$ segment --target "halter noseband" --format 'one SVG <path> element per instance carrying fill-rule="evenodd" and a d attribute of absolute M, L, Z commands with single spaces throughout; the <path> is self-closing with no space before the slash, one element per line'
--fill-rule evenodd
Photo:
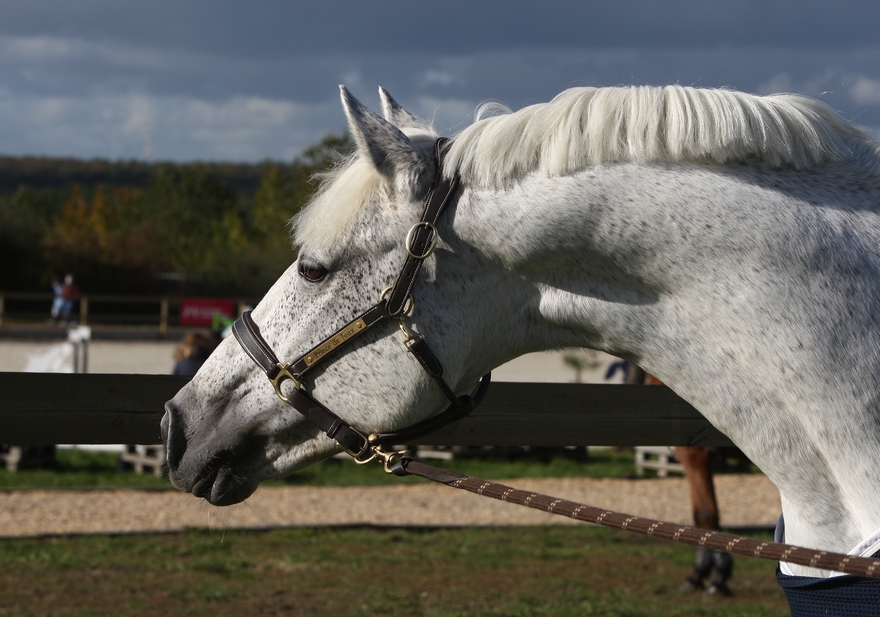
<path fill-rule="evenodd" d="M 412 335 L 402 321 L 413 309 L 412 289 L 424 260 L 432 254 L 438 240 L 436 224 L 457 190 L 459 183 L 458 175 L 449 180 L 443 177 L 441 165 L 447 139 L 441 138 L 435 142 L 435 179 L 427 197 L 421 219 L 410 229 L 405 241 L 406 261 L 393 286 L 383 292 L 378 303 L 334 332 L 292 363 L 281 362 L 261 335 L 248 310 L 233 323 L 233 334 L 248 355 L 266 374 L 280 399 L 294 407 L 359 463 L 365 463 L 377 458 L 382 458 L 388 471 L 400 454 L 387 452 L 382 448 L 397 444 L 405 444 L 437 430 L 468 415 L 482 399 L 490 382 L 490 372 L 483 376 L 474 396 L 457 396 L 443 378 L 443 367 L 421 335 Z M 302 381 L 307 372 L 340 348 L 376 324 L 391 319 L 396 320 L 405 336 L 404 344 L 428 374 L 439 386 L 452 404 L 444 412 L 396 432 L 365 435 L 318 402 L 303 390 Z M 290 379 L 296 388 L 286 397 L 281 390 L 281 382 Z"/>

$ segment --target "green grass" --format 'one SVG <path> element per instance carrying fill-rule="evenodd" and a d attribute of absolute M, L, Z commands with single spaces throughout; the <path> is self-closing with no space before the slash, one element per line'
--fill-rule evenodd
<path fill-rule="evenodd" d="M 571 617 L 576 616 L 773 617 L 789 614 L 783 595 L 775 581 L 774 563 L 739 558 L 731 585 L 736 595 L 733 599 L 710 598 L 700 594 L 681 594 L 677 588 L 692 566 L 693 548 L 613 530 L 562 525 L 543 527 L 488 527 L 441 529 L 389 528 L 298 528 L 260 532 L 235 531 L 192 531 L 180 534 L 63 537 L 0 540 L 0 617 L 43 615 L 56 617 L 178 615 L 290 615 L 308 617 L 366 617 L 374 615 L 426 617 Z M 168 480 L 118 469 L 116 453 L 60 450 L 53 470 L 0 471 L 0 488 L 105 488 L 136 487 L 171 488 Z M 487 479 L 551 477 L 634 477 L 633 452 L 594 449 L 587 460 L 559 456 L 546 461 L 463 458 L 437 462 L 440 466 Z M 384 473 L 378 465 L 358 466 L 347 460 L 329 460 L 270 484 L 307 486 L 384 484 L 408 481 Z"/>
<path fill-rule="evenodd" d="M 575 477 L 635 477 L 634 454 L 630 451 L 618 452 L 608 449 L 591 451 L 589 458 L 584 460 L 563 456 L 557 456 L 545 461 L 528 458 L 515 458 L 511 460 L 492 458 L 455 458 L 451 460 L 423 459 L 426 463 L 465 474 L 489 480 L 516 478 Z M 317 486 L 396 484 L 402 481 L 412 481 L 416 478 L 400 478 L 382 471 L 380 466 L 374 464 L 359 466 L 346 459 L 331 459 L 297 472 L 277 484 L 285 484 Z"/>
<path fill-rule="evenodd" d="M 172 488 L 166 479 L 119 469 L 118 455 L 114 453 L 77 450 L 57 450 L 55 467 L 48 469 L 28 469 L 12 472 L 0 468 L 0 489 L 61 488 Z M 556 457 L 546 461 L 522 458 L 513 460 L 466 458 L 435 462 L 438 466 L 486 479 L 557 477 L 633 477 L 635 473 L 633 453 L 608 450 L 594 450 L 586 461 L 568 457 Z M 282 480 L 268 482 L 264 485 L 333 486 L 393 484 L 415 480 L 411 478 L 402 479 L 384 472 L 378 464 L 359 466 L 346 459 L 330 459 L 300 471 Z"/>
<path fill-rule="evenodd" d="M 728 600 L 678 592 L 677 587 L 690 568 L 694 549 L 618 531 L 581 526 L 515 528 L 413 529 L 352 528 L 302 528 L 264 532 L 188 532 L 183 534 L 146 536 L 99 536 L 1 541 L 0 546 L 0 579 L 4 580 L 0 616 L 49 615 L 58 616 L 112 615 L 136 617 L 150 615 L 271 615 L 365 617 L 374 615 L 439 617 L 480 616 L 532 617 L 615 616 L 624 617 L 661 616 L 766 617 L 788 615 L 786 603 L 773 574 L 775 563 L 739 558 L 731 585 L 736 596 Z"/>
<path fill-rule="evenodd" d="M 167 480 L 150 474 L 137 474 L 130 470 L 119 469 L 117 453 L 100 451 L 72 450 L 56 450 L 56 461 L 53 467 L 41 469 L 24 469 L 12 472 L 5 469 L 0 469 L 0 489 L 41 488 L 105 488 L 142 487 L 165 488 L 170 486 Z"/>

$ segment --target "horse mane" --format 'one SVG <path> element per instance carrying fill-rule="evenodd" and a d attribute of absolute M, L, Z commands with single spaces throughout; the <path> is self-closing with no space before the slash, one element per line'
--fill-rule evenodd
<path fill-rule="evenodd" d="M 587 87 L 567 89 L 549 102 L 530 106 L 516 112 L 479 119 L 453 139 L 445 164 L 447 174 L 458 172 L 467 185 L 497 190 L 535 172 L 548 177 L 568 175 L 590 166 L 618 162 L 681 162 L 726 163 L 756 161 L 775 168 L 788 167 L 800 170 L 845 158 L 851 154 L 847 141 L 868 139 L 865 132 L 847 121 L 821 101 L 793 94 L 760 96 L 722 89 L 700 89 L 675 85 L 662 87 L 647 86 L 596 88 Z M 497 104 L 482 108 L 495 112 Z"/>
<path fill-rule="evenodd" d="M 535 172 L 547 177 L 566 176 L 591 166 L 619 162 L 694 162 L 716 164 L 755 161 L 774 168 L 808 169 L 822 163 L 838 161 L 851 155 L 851 143 L 870 140 L 863 130 L 850 123 L 821 101 L 794 94 L 760 96 L 724 89 L 701 89 L 673 85 L 661 87 L 648 86 L 568 89 L 549 102 L 533 105 L 512 113 L 505 108 L 500 115 L 482 116 L 499 111 L 498 104 L 480 106 L 475 123 L 452 138 L 444 163 L 444 174 L 450 177 L 457 172 L 465 185 L 480 189 L 500 190 Z M 295 245 L 301 245 L 304 238 L 338 246 L 347 224 L 382 185 L 378 175 L 368 160 L 355 156 L 322 177 L 322 186 L 311 201 L 291 222 Z M 435 140 L 438 135 L 429 127 L 403 130 L 416 144 Z"/>

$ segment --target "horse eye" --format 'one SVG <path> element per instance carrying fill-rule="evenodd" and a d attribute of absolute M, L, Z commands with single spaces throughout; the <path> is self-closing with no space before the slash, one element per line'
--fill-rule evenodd
<path fill-rule="evenodd" d="M 318 282 L 324 278 L 325 278 L 328 272 L 323 266 L 301 262 L 299 266 L 299 274 L 309 282 Z"/>

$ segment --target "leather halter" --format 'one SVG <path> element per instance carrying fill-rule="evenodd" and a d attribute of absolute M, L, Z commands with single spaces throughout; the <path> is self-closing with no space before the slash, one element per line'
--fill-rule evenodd
<path fill-rule="evenodd" d="M 397 460 L 396 453 L 385 452 L 382 448 L 396 444 L 405 444 L 437 430 L 466 416 L 479 404 L 488 388 L 491 373 L 484 374 L 474 395 L 457 396 L 443 377 L 443 367 L 422 336 L 410 334 L 401 319 L 413 309 L 412 290 L 423 261 L 432 254 L 438 239 L 436 224 L 456 193 L 459 183 L 458 175 L 449 180 L 444 178 L 441 169 L 444 146 L 448 140 L 441 137 L 434 145 L 435 161 L 435 179 L 426 199 L 424 210 L 420 220 L 410 229 L 405 242 L 407 257 L 403 267 L 394 284 L 383 293 L 378 303 L 341 327 L 293 362 L 285 363 L 279 360 L 261 334 L 249 311 L 242 314 L 233 324 L 233 334 L 248 355 L 266 373 L 280 399 L 294 407 L 358 462 L 365 463 L 379 457 L 385 461 L 386 469 Z M 405 336 L 404 344 L 452 403 L 446 410 L 428 419 L 396 432 L 364 434 L 318 402 L 305 391 L 302 384 L 304 376 L 317 365 L 371 327 L 387 320 L 397 320 Z M 290 379 L 296 388 L 286 395 L 281 390 L 281 382 Z"/>

